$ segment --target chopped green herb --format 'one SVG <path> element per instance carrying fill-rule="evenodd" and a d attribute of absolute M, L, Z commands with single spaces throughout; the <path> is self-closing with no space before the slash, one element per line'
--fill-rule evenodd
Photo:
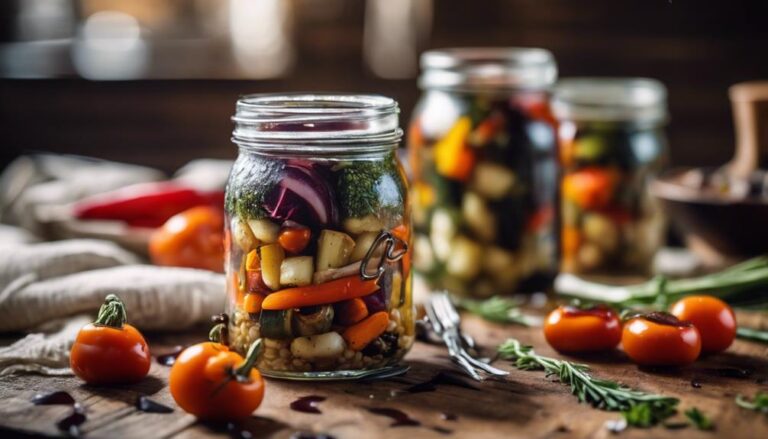
<path fill-rule="evenodd" d="M 685 411 L 684 414 L 697 429 L 702 430 L 714 430 L 714 424 L 709 417 L 708 417 L 696 407 L 692 407 L 691 409 Z"/>
<path fill-rule="evenodd" d="M 768 414 L 768 393 L 760 391 L 759 390 L 752 400 L 753 401 L 749 401 L 741 395 L 738 395 L 735 401 L 737 405 L 743 408 L 763 413 Z"/>
<path fill-rule="evenodd" d="M 676 408 L 679 402 L 677 398 L 643 392 L 622 385 L 613 381 L 598 379 L 591 376 L 587 365 L 541 356 L 535 353 L 531 346 L 524 346 L 516 339 L 509 339 L 499 346 L 498 351 L 500 358 L 514 361 L 517 368 L 523 370 L 543 370 L 549 375 L 556 375 L 562 383 L 570 386 L 572 394 L 576 395 L 579 401 L 588 403 L 596 408 L 609 411 L 621 411 L 628 423 L 633 426 L 647 427 L 658 424 L 676 413 Z"/>
<path fill-rule="evenodd" d="M 498 323 L 514 323 L 526 326 L 538 326 L 541 322 L 537 317 L 526 315 L 519 308 L 520 303 L 513 299 L 496 296 L 485 300 L 479 300 L 465 299 L 460 301 L 459 305 L 466 310 L 487 320 Z"/>
<path fill-rule="evenodd" d="M 364 160 L 348 162 L 340 168 L 337 186 L 337 191 L 342 212 L 345 217 L 359 218 L 372 214 L 378 214 L 381 209 L 401 209 L 405 190 L 403 179 L 397 168 L 397 163 L 393 153 L 393 157 L 383 160 L 370 161 Z"/>

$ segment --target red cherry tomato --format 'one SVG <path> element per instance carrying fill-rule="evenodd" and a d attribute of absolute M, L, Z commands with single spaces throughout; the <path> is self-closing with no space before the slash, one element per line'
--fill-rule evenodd
<path fill-rule="evenodd" d="M 224 216 L 221 209 L 208 206 L 198 206 L 180 213 L 172 217 L 160 228 L 155 231 L 150 238 L 149 251 L 153 263 L 160 265 L 206 269 L 219 272 L 223 272 L 224 258 Z"/>
<path fill-rule="evenodd" d="M 731 307 L 721 300 L 712 296 L 689 296 L 678 301 L 671 307 L 671 313 L 680 320 L 691 322 L 699 330 L 702 341 L 702 352 L 711 353 L 723 351 L 731 345 L 736 335 L 737 325 L 735 315 Z"/>
<path fill-rule="evenodd" d="M 633 318 L 625 323 L 621 340 L 624 350 L 631 360 L 637 364 L 647 366 L 683 366 L 693 363 L 698 357 L 701 351 L 701 337 L 699 332 L 693 324 L 679 320 L 671 314 L 655 312 Z"/>
<path fill-rule="evenodd" d="M 544 324 L 544 334 L 547 341 L 553 348 L 560 352 L 567 353 L 593 352 L 613 349 L 620 343 L 622 330 L 619 317 L 613 310 L 605 306 L 599 306 L 588 309 L 583 309 L 567 306 L 560 306 L 549 314 Z"/>
<path fill-rule="evenodd" d="M 75 374 L 89 384 L 126 384 L 140 382 L 149 372 L 151 361 L 148 345 L 139 331 L 132 326 L 125 323 L 125 307 L 116 295 L 108 295 L 95 322 L 85 326 L 79 331 L 70 353 L 70 366 Z"/>

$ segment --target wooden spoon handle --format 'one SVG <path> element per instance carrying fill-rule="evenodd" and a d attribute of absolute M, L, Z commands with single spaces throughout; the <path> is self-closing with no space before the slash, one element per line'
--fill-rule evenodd
<path fill-rule="evenodd" d="M 768 168 L 768 81 L 754 81 L 741 83 L 732 86 L 729 91 L 733 112 L 736 137 L 736 147 L 734 156 L 728 166 L 728 170 L 731 175 L 740 178 L 748 178 L 754 170 Z"/>

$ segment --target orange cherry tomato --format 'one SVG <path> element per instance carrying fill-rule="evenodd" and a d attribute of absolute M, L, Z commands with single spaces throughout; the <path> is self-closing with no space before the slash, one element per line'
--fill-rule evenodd
<path fill-rule="evenodd" d="M 310 241 L 311 235 L 310 229 L 305 227 L 288 227 L 281 230 L 278 237 L 278 242 L 283 249 L 292 254 L 297 254 L 304 250 Z"/>
<path fill-rule="evenodd" d="M 148 345 L 139 331 L 132 326 L 125 323 L 126 317 L 124 305 L 117 296 L 109 294 L 106 298 L 95 322 L 84 326 L 79 332 L 70 352 L 70 366 L 75 374 L 89 384 L 126 384 L 140 382 L 149 372 L 151 361 Z"/>
<path fill-rule="evenodd" d="M 567 199 L 574 202 L 580 207 L 584 209 L 597 209 L 605 207 L 609 204 L 613 195 L 616 176 L 614 170 L 595 167 L 589 167 L 565 175 L 562 181 L 562 186 L 563 196 Z"/>
<path fill-rule="evenodd" d="M 623 349 L 633 362 L 646 366 L 683 366 L 693 363 L 698 357 L 701 351 L 701 336 L 694 325 L 680 320 L 668 313 L 655 312 L 633 318 L 625 323 L 622 338 Z"/>
<path fill-rule="evenodd" d="M 671 313 L 680 320 L 691 322 L 699 330 L 702 341 L 702 352 L 713 353 L 723 351 L 731 345 L 736 336 L 737 324 L 735 315 L 730 306 L 718 298 L 711 296 L 689 296 L 678 301 L 671 307 Z"/>
<path fill-rule="evenodd" d="M 152 262 L 158 265 L 197 268 L 220 272 L 224 270 L 224 216 L 222 210 L 209 206 L 198 206 L 180 213 L 172 217 L 161 227 L 152 234 L 149 245 L 149 251 Z"/>
<path fill-rule="evenodd" d="M 549 313 L 544 326 L 544 334 L 547 341 L 557 351 L 565 353 L 572 353 L 593 352 L 613 349 L 620 343 L 622 330 L 619 316 L 613 310 L 605 306 L 599 306 L 588 309 L 581 309 L 569 306 L 561 306 Z"/>
<path fill-rule="evenodd" d="M 177 358 L 170 372 L 169 381 L 170 391 L 175 401 L 181 408 L 203 420 L 218 421 L 237 421 L 249 417 L 261 404 L 264 394 L 265 385 L 261 374 L 253 367 L 260 347 L 260 340 L 251 347 L 247 360 L 223 344 L 212 342 L 206 342 L 193 345 L 183 351 Z"/>

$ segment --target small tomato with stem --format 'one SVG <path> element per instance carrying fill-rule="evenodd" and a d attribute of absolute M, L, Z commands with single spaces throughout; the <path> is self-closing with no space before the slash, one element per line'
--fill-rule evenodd
<path fill-rule="evenodd" d="M 78 334 L 70 352 L 70 366 L 75 374 L 89 384 L 126 384 L 140 382 L 149 372 L 151 361 L 148 345 L 140 332 L 134 327 L 126 323 L 127 318 L 124 304 L 116 295 L 110 294 L 105 299 L 94 322 L 83 327 Z"/>
<path fill-rule="evenodd" d="M 564 353 L 579 353 L 603 351 L 616 348 L 621 339 L 622 329 L 619 317 L 615 311 L 605 305 L 584 309 L 568 306 L 561 306 L 552 311 L 546 318 L 544 326 L 544 334 L 547 341 L 555 350 Z"/>
<path fill-rule="evenodd" d="M 153 232 L 149 244 L 149 252 L 152 262 L 157 265 L 185 267 L 203 269 L 219 272 L 223 272 L 224 266 L 224 215 L 221 209 L 209 206 L 198 206 L 174 215 L 164 225 Z"/>
<path fill-rule="evenodd" d="M 622 345 L 624 350 L 634 363 L 644 366 L 683 366 L 693 363 L 698 357 L 701 351 L 701 337 L 698 330 L 692 323 L 683 321 L 670 314 L 661 312 L 654 312 L 634 317 L 625 323 L 622 335 Z"/>
<path fill-rule="evenodd" d="M 700 332 L 702 344 L 702 352 L 711 353 L 724 351 L 730 346 L 736 337 L 737 325 L 735 314 L 731 307 L 726 303 L 718 298 L 711 296 L 702 295 L 698 296 L 688 296 L 676 302 L 671 308 L 671 314 L 681 320 L 691 322 Z"/>
<path fill-rule="evenodd" d="M 254 367 L 261 348 L 261 339 L 252 344 L 245 359 L 224 345 L 216 342 L 205 342 L 188 347 L 179 355 L 170 372 L 169 383 L 170 391 L 177 404 L 184 410 L 200 419 L 212 421 L 238 421 L 249 417 L 261 404 L 264 394 L 264 381 L 260 373 Z"/>

